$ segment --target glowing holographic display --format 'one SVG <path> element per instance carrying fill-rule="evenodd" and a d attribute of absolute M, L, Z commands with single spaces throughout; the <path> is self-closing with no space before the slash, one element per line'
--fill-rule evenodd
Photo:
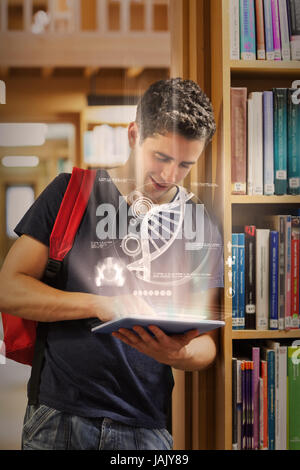
<path fill-rule="evenodd" d="M 125 282 L 124 271 L 124 267 L 115 259 L 111 257 L 107 257 L 102 264 L 96 266 L 96 278 L 95 280 L 97 287 L 108 286 L 113 286 L 122 287 Z"/>

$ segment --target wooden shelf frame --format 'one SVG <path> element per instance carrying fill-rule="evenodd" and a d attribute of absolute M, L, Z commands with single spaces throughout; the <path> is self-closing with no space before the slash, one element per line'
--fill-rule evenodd
<path fill-rule="evenodd" d="M 232 81 L 236 79 L 247 86 L 247 78 L 256 85 L 256 79 L 267 84 L 271 78 L 279 79 L 289 87 L 291 78 L 297 80 L 300 76 L 300 62 L 294 61 L 287 62 L 279 61 L 230 61 L 230 31 L 229 24 L 230 0 L 211 0 L 211 48 L 213 52 L 211 59 L 211 69 L 212 83 L 211 96 L 215 111 L 218 132 L 213 144 L 213 154 L 223 161 L 223 185 L 224 205 L 223 224 L 225 269 L 224 276 L 224 312 L 232 312 L 232 306 L 231 297 L 227 294 L 231 285 L 229 281 L 229 268 L 226 264 L 227 258 L 230 254 L 226 245 L 231 242 L 232 224 L 235 211 L 247 204 L 247 210 L 254 212 L 258 204 L 262 208 L 269 205 L 278 205 L 278 207 L 300 207 L 300 196 L 236 196 L 231 194 L 231 174 L 230 101 L 230 89 Z M 217 391 L 216 414 L 217 418 L 216 431 L 216 449 L 232 450 L 232 363 L 233 341 L 278 338 L 287 339 L 300 338 L 300 330 L 281 331 L 233 330 L 231 318 L 226 315 L 226 325 L 222 332 L 222 338 L 217 366 Z"/>

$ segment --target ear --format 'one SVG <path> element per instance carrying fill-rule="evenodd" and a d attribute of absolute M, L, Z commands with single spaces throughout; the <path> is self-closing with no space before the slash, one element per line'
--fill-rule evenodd
<path fill-rule="evenodd" d="M 128 131 L 128 139 L 130 148 L 133 149 L 136 145 L 138 143 L 139 137 L 139 131 L 136 122 L 133 122 L 129 124 Z"/>

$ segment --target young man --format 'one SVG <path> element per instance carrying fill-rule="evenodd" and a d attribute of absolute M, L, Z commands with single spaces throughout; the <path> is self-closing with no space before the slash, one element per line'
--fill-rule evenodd
<path fill-rule="evenodd" d="M 172 438 L 166 428 L 166 416 L 173 386 L 172 367 L 183 370 L 199 370 L 209 366 L 216 357 L 216 333 L 199 336 L 197 329 L 181 335 L 166 335 L 159 328 L 149 325 L 150 332 L 136 325 L 133 331 L 122 329 L 116 333 L 99 335 L 91 333 L 88 319 L 97 318 L 104 322 L 126 313 L 153 313 L 159 306 L 173 304 L 185 309 L 196 296 L 197 311 L 214 310 L 218 303 L 218 290 L 222 285 L 222 244 L 217 228 L 206 214 L 201 218 L 203 237 L 198 259 L 195 251 L 185 252 L 186 240 L 178 239 L 165 251 L 163 231 L 151 240 L 152 250 L 148 247 L 148 257 L 144 264 L 133 264 L 146 247 L 140 241 L 136 211 L 138 198 L 145 215 L 145 205 L 169 204 L 186 195 L 178 186 L 197 162 L 205 146 L 215 133 L 215 124 L 209 100 L 195 83 L 177 78 L 153 83 L 138 103 L 136 122 L 129 124 L 128 135 L 131 152 L 129 166 L 133 158 L 136 166 L 136 178 L 126 183 L 115 177 L 115 172 L 98 171 L 90 199 L 71 250 L 65 259 L 55 289 L 41 282 L 48 258 L 49 237 L 69 180 L 70 174 L 61 174 L 48 186 L 17 226 L 15 231 L 20 237 L 9 252 L 0 274 L 0 310 L 25 318 L 49 324 L 39 395 L 39 404 L 27 406 L 23 431 L 23 449 L 105 449 L 109 450 L 158 449 L 172 449 Z M 170 211 L 163 219 L 168 220 L 169 240 L 176 225 L 176 211 Z M 152 262 L 152 251 L 158 250 L 160 255 Z M 129 215 L 124 234 L 123 217 Z M 155 225 L 152 221 L 149 225 L 150 238 Z M 188 282 L 184 279 L 187 269 L 195 276 L 187 276 Z"/>

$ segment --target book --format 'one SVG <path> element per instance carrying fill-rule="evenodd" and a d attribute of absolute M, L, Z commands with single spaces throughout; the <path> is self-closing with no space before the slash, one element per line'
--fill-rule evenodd
<path fill-rule="evenodd" d="M 263 149 L 264 171 L 264 195 L 274 195 L 275 188 L 274 185 L 274 152 L 273 129 L 273 95 L 272 91 L 264 91 L 263 94 Z"/>
<path fill-rule="evenodd" d="M 237 282 L 238 300 L 238 329 L 245 329 L 245 233 L 239 233 L 238 236 L 238 278 Z"/>
<path fill-rule="evenodd" d="M 290 329 L 292 325 L 291 306 L 291 215 L 283 215 L 285 231 L 285 242 L 284 240 L 285 246 L 285 329 Z"/>
<path fill-rule="evenodd" d="M 270 307 L 270 319 L 269 324 L 271 330 L 278 330 L 278 261 L 279 239 L 279 233 L 276 231 L 270 231 L 270 299 L 269 303 Z"/>
<path fill-rule="evenodd" d="M 255 0 L 256 22 L 257 44 L 257 59 L 260 60 L 265 60 L 266 58 L 265 36 L 264 23 L 264 21 L 263 0 Z"/>
<path fill-rule="evenodd" d="M 300 383 L 300 346 L 289 346 L 287 354 L 288 358 L 287 368 L 288 372 L 287 376 L 288 378 L 288 450 L 300 450 L 300 403 L 299 399 Z"/>
<path fill-rule="evenodd" d="M 260 367 L 260 347 L 252 347 L 252 360 L 253 364 L 252 385 L 253 409 L 253 444 L 252 449 L 259 449 L 259 397 L 260 399 L 259 392 L 260 392 L 259 388 L 260 384 L 259 385 Z"/>
<path fill-rule="evenodd" d="M 267 378 L 268 400 L 268 450 L 275 450 L 275 351 L 271 349 L 267 348 L 262 348 L 261 352 L 264 360 L 267 362 Z"/>
<path fill-rule="evenodd" d="M 273 35 L 272 15 L 272 11 L 271 0 L 264 0 L 264 19 L 265 33 L 266 55 L 267 60 L 274 60 L 275 58 L 274 48 Z"/>
<path fill-rule="evenodd" d="M 246 195 L 246 173 L 247 151 L 247 88 L 231 88 L 231 172 L 232 194 Z"/>
<path fill-rule="evenodd" d="M 232 362 L 232 450 L 238 450 L 238 439 L 237 418 L 237 358 L 232 357 Z"/>
<path fill-rule="evenodd" d="M 292 216 L 291 225 L 291 316 L 292 314 L 291 327 L 293 329 L 299 329 L 299 293 L 300 285 L 299 281 L 300 271 L 300 216 Z"/>
<path fill-rule="evenodd" d="M 282 195 L 287 194 L 287 89 L 281 88 L 273 88 L 274 112 L 274 164 L 275 186 L 275 195 Z"/>
<path fill-rule="evenodd" d="M 239 263 L 238 258 L 238 234 L 232 232 L 232 329 L 239 329 L 238 318 L 238 267 Z"/>
<path fill-rule="evenodd" d="M 283 60 L 287 61 L 291 60 L 290 41 L 289 29 L 288 18 L 287 4 L 286 0 L 278 0 L 278 4 L 280 24 L 281 49 L 282 59 Z"/>
<path fill-rule="evenodd" d="M 271 0 L 272 18 L 273 37 L 274 53 L 274 59 L 277 60 L 281 60 L 281 48 L 280 27 L 279 11 L 278 6 L 278 0 Z"/>
<path fill-rule="evenodd" d="M 268 314 L 269 310 L 269 245 L 270 229 L 257 229 L 256 232 L 256 330 L 267 330 L 269 322 Z"/>
<path fill-rule="evenodd" d="M 261 417 L 262 422 L 262 426 L 260 429 L 260 450 L 268 450 L 268 386 L 267 365 L 268 365 L 266 360 L 260 360 L 261 371 L 262 387 L 263 388 L 261 400 L 262 404 L 262 419 Z"/>
<path fill-rule="evenodd" d="M 230 0 L 230 42 L 231 46 L 230 51 L 230 60 L 240 60 L 240 29 L 239 6 L 239 0 Z"/>
<path fill-rule="evenodd" d="M 300 60 L 300 5 L 298 0 L 288 0 L 288 12 L 290 23 L 290 38 L 291 54 L 292 60 Z"/>
<path fill-rule="evenodd" d="M 268 216 L 268 215 L 264 217 L 264 224 L 271 230 L 277 231 L 279 233 L 278 250 L 278 329 L 281 330 L 285 329 L 285 258 L 286 254 L 285 247 L 285 223 L 284 216 L 278 215 Z"/>
<path fill-rule="evenodd" d="M 247 131 L 248 138 L 247 145 L 247 195 L 253 196 L 254 178 L 254 142 L 255 138 L 254 133 L 254 111 L 253 100 L 249 97 L 247 101 L 248 107 L 248 111 L 247 116 L 248 114 Z"/>
<path fill-rule="evenodd" d="M 288 89 L 287 94 L 287 109 L 288 131 L 288 139 L 287 137 L 288 145 L 287 157 L 288 173 L 288 193 L 294 195 L 300 195 L 300 157 L 299 159 L 300 151 L 300 106 L 294 98 L 296 89 Z"/>
<path fill-rule="evenodd" d="M 256 38 L 255 17 L 254 0 L 240 0 L 240 38 L 241 60 L 256 60 Z"/>
<path fill-rule="evenodd" d="M 269 348 L 274 350 L 275 354 L 275 450 L 286 450 L 287 444 L 286 434 L 287 422 L 287 389 L 286 385 L 287 377 L 287 349 L 285 346 L 281 346 L 279 342 L 271 341 L 267 342 Z"/>
<path fill-rule="evenodd" d="M 253 110 L 252 108 L 253 116 L 251 133 L 249 136 L 249 145 L 252 156 L 251 155 L 252 163 L 253 185 L 253 195 L 263 195 L 263 96 L 262 92 L 253 92 L 249 94 L 249 98 L 252 102 Z"/>
<path fill-rule="evenodd" d="M 245 329 L 255 329 L 256 325 L 256 226 L 245 226 L 244 233 L 245 231 Z"/>
<path fill-rule="evenodd" d="M 241 450 L 242 446 L 241 440 L 242 436 L 242 405 L 243 407 L 242 398 L 242 386 L 241 369 L 241 365 L 242 361 L 239 359 L 237 359 L 237 397 L 236 401 L 237 411 L 236 413 L 237 417 L 237 450 Z"/>

